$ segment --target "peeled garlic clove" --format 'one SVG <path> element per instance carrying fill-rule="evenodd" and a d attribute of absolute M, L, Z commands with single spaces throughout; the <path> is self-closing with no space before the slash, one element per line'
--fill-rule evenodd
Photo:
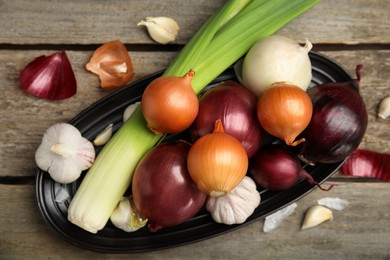
<path fill-rule="evenodd" d="M 142 21 L 137 24 L 137 26 L 146 26 L 149 33 L 152 39 L 159 43 L 163 44 L 167 44 L 172 42 L 176 39 L 178 31 L 179 31 L 179 26 L 175 20 L 169 17 L 148 17 L 147 16 L 146 21 Z"/>
<path fill-rule="evenodd" d="M 106 144 L 111 137 L 112 137 L 113 129 L 113 125 L 112 123 L 108 125 L 101 133 L 97 135 L 93 142 L 94 145 L 96 146 L 100 146 Z"/>
<path fill-rule="evenodd" d="M 324 206 L 328 208 L 337 210 L 339 211 L 345 209 L 349 204 L 350 203 L 346 200 L 338 198 L 324 197 L 326 198 L 319 199 L 317 202 L 319 205 Z"/>
<path fill-rule="evenodd" d="M 334 219 L 333 218 L 333 214 L 331 210 L 323 206 L 318 205 L 314 205 L 316 206 L 311 207 L 307 212 L 301 228 L 302 230 L 314 227 L 326 221 Z"/>
<path fill-rule="evenodd" d="M 381 101 L 379 105 L 378 112 L 378 117 L 384 119 L 385 119 L 390 116 L 390 96 L 388 96 L 381 100 Z"/>

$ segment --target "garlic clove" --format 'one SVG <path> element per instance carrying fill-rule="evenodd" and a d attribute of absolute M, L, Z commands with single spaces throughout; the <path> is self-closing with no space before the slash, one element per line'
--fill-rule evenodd
<path fill-rule="evenodd" d="M 126 232 L 132 232 L 137 230 L 145 226 L 148 220 L 140 217 L 138 212 L 134 204 L 132 197 L 122 197 L 118 204 L 115 208 L 110 217 L 110 219 L 114 226 Z"/>
<path fill-rule="evenodd" d="M 314 227 L 326 221 L 334 219 L 333 218 L 333 214 L 331 210 L 323 206 L 319 205 L 315 205 L 308 210 L 306 214 L 301 228 L 302 230 Z"/>
<path fill-rule="evenodd" d="M 384 119 L 385 119 L 390 116 L 390 96 L 386 96 L 388 97 L 383 98 L 380 103 L 379 105 L 378 112 L 378 117 Z"/>
<path fill-rule="evenodd" d="M 137 102 L 135 103 L 134 103 L 128 106 L 125 110 L 123 114 L 123 122 L 126 122 L 134 112 L 136 108 L 140 105 L 141 102 Z"/>
<path fill-rule="evenodd" d="M 147 29 L 152 39 L 159 43 L 163 44 L 167 44 L 173 42 L 176 38 L 179 30 L 179 26 L 175 20 L 169 17 L 147 17 L 145 21 L 142 21 L 137 24 L 137 26 L 146 26 Z"/>
<path fill-rule="evenodd" d="M 113 124 L 111 123 L 99 134 L 96 137 L 93 141 L 93 144 L 96 146 L 100 146 L 106 144 L 111 137 L 112 137 L 113 131 Z"/>

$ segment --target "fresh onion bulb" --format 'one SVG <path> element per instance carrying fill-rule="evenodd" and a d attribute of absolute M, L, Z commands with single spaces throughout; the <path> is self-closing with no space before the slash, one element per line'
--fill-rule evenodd
<path fill-rule="evenodd" d="M 136 208 L 138 209 L 140 216 L 148 220 L 148 229 L 153 232 L 166 227 L 176 226 L 192 218 L 201 208 L 204 205 L 207 195 L 199 190 L 188 173 L 187 166 L 187 156 L 192 144 L 179 140 L 159 144 L 149 151 L 140 161 L 135 170 L 132 183 L 132 194 Z"/>
<path fill-rule="evenodd" d="M 312 78 L 311 63 L 308 54 L 313 47 L 310 41 L 306 40 L 305 46 L 300 46 L 297 42 L 289 38 L 279 35 L 274 35 L 261 40 L 252 47 L 248 52 L 243 62 L 242 75 L 243 84 L 258 96 L 271 86 L 274 82 L 287 82 L 296 85 L 306 91 Z"/>
<path fill-rule="evenodd" d="M 224 132 L 221 120 L 218 119 L 215 123 L 214 132 L 203 136 L 192 145 L 187 158 L 187 165 L 189 173 L 191 177 L 197 185 L 200 190 L 212 196 L 222 196 L 226 194 L 236 187 L 246 175 L 248 164 L 248 159 L 247 154 L 243 146 L 238 140 Z"/>
<path fill-rule="evenodd" d="M 271 144 L 262 147 L 258 150 L 254 157 L 251 158 L 249 165 L 249 171 L 255 182 L 264 188 L 271 190 L 286 190 L 292 188 L 299 180 L 304 179 L 311 185 L 315 185 L 322 190 L 327 191 L 331 190 L 335 185 L 331 185 L 327 188 L 324 188 L 317 182 L 313 178 L 301 165 L 297 156 L 289 151 L 285 146 Z"/>
<path fill-rule="evenodd" d="M 162 76 L 152 81 L 147 87 L 142 97 L 141 105 L 143 114 L 147 122 L 148 128 L 157 134 L 176 133 L 183 131 L 190 126 L 197 116 L 199 105 L 197 96 L 191 86 L 192 79 L 195 75 L 195 71 L 191 69 L 187 74 L 182 77 L 170 76 Z"/>
<path fill-rule="evenodd" d="M 257 112 L 258 118 L 263 129 L 272 135 L 285 141 L 286 145 L 295 146 L 306 140 L 303 137 L 298 140 L 294 139 L 309 125 L 313 111 L 313 106 L 310 98 L 306 92 L 297 86 L 281 82 L 279 82 L 274 84 L 260 96 L 257 106 Z"/>
<path fill-rule="evenodd" d="M 202 136 L 213 132 L 216 119 L 221 119 L 225 132 L 240 141 L 246 150 L 249 158 L 254 155 L 264 141 L 265 137 L 258 121 L 256 112 L 257 98 L 251 91 L 234 81 L 226 81 L 208 90 L 200 97 L 199 104 L 199 112 L 191 128 L 192 139 L 195 140 Z"/>
<path fill-rule="evenodd" d="M 356 65 L 356 74 L 357 78 L 344 82 L 334 82 L 321 84 L 311 88 L 307 92 L 312 101 L 313 107 L 313 113 L 311 121 L 301 135 L 307 140 L 299 146 L 301 158 L 312 163 L 335 163 L 343 160 L 354 152 L 361 142 L 365 134 L 368 124 L 368 115 L 364 100 L 360 93 L 360 86 L 362 65 Z"/>

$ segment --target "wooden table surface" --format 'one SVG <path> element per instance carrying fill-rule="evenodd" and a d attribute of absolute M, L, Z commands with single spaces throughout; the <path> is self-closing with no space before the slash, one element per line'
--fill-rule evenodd
<path fill-rule="evenodd" d="M 270 234 L 262 232 L 263 219 L 235 231 L 200 242 L 164 250 L 126 255 L 98 253 L 78 248 L 63 241 L 45 222 L 38 209 L 35 191 L 35 177 L 37 170 L 34 160 L 34 153 L 46 128 L 57 122 L 66 122 L 96 101 L 110 93 L 100 88 L 98 78 L 85 70 L 85 66 L 94 50 L 103 43 L 117 38 L 126 44 L 136 72 L 135 80 L 167 67 L 176 54 L 208 17 L 223 4 L 225 0 L 170 0 L 94 1 L 90 0 L 76 1 L 10 0 L 0 2 L 0 203 L 0 259 L 73 259 L 84 258 L 177 259 L 340 259 L 390 259 L 390 184 L 368 179 L 349 178 L 337 173 L 327 182 L 339 185 L 327 194 L 317 189 L 299 201 L 296 211 Z M 334 59 L 353 75 L 355 66 L 361 62 L 364 66 L 361 88 L 369 116 L 369 126 L 360 147 L 376 151 L 390 153 L 390 118 L 384 120 L 377 117 L 378 102 L 390 92 L 390 1 L 339 0 L 324 0 L 278 32 L 301 42 L 307 38 L 313 42 L 314 49 Z M 18 81 L 19 73 L 26 64 L 39 55 L 47 55 L 59 50 L 66 50 L 78 82 L 78 93 L 70 99 L 54 102 L 33 97 L 22 91 Z M 340 212 L 334 212 L 334 219 L 313 229 L 301 231 L 300 226 L 305 211 L 324 196 L 345 198 L 350 204 L 348 208 Z M 167 46 L 159 45 L 150 39 L 144 28 L 136 27 L 137 22 L 149 16 L 170 16 L 177 20 L 181 28 L 176 44 Z"/>

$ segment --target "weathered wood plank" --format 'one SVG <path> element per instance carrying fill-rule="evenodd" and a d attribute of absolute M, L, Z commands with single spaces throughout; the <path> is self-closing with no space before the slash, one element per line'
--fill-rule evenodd
<path fill-rule="evenodd" d="M 78 81 L 78 93 L 70 99 L 58 102 L 47 101 L 27 95 L 21 89 L 18 82 L 18 73 L 30 60 L 39 55 L 52 53 L 50 51 L 0 51 L 0 159 L 2 166 L 0 170 L 0 176 L 35 176 L 34 152 L 40 142 L 42 135 L 46 128 L 55 123 L 69 120 L 96 101 L 109 93 L 99 88 L 99 82 L 97 76 L 87 72 L 84 67 L 90 58 L 91 52 L 67 51 Z M 335 59 L 353 74 L 356 64 L 363 63 L 364 67 L 362 83 L 362 90 L 369 113 L 369 126 L 361 147 L 390 153 L 390 126 L 388 119 L 384 120 L 376 118 L 377 105 L 380 99 L 386 95 L 390 95 L 390 80 L 387 76 L 390 72 L 390 51 L 342 51 L 338 52 L 323 52 Z M 175 52 L 131 52 L 137 78 L 144 77 L 166 67 L 175 56 Z"/>
<path fill-rule="evenodd" d="M 78 93 L 73 97 L 63 101 L 54 102 L 36 98 L 25 93 L 21 88 L 18 80 L 19 72 L 26 64 L 37 56 L 51 54 L 53 51 L 0 51 L 0 86 L 1 95 L 0 100 L 0 159 L 2 166 L 0 172 L 0 176 L 31 176 L 35 175 L 34 156 L 34 152 L 38 146 L 46 128 L 55 123 L 68 121 L 83 110 L 110 92 L 100 88 L 98 78 L 95 74 L 88 73 L 84 67 L 89 60 L 91 53 L 87 52 L 67 52 L 76 76 L 78 87 Z M 131 54 L 136 74 L 134 80 L 144 77 L 168 66 L 173 58 L 174 53 L 166 52 L 154 52 L 150 53 L 142 52 L 136 52 Z"/>
<path fill-rule="evenodd" d="M 132 257 L 139 259 L 271 259 L 279 258 L 288 259 L 386 259 L 390 257 L 390 228 L 388 224 L 390 220 L 389 210 L 390 204 L 389 200 L 380 198 L 388 198 L 390 194 L 389 184 L 385 183 L 366 184 L 360 183 L 352 183 L 344 184 L 340 185 L 328 193 L 316 190 L 297 202 L 298 206 L 295 212 L 290 216 L 274 231 L 267 233 L 262 232 L 263 220 L 259 220 L 235 231 L 200 242 L 175 248 L 140 254 L 118 255 L 96 253 L 79 249 L 63 241 L 45 223 L 38 210 L 36 203 L 34 185 L 0 185 L 0 251 L 0 258 L 4 259 L 45 258 L 61 258 L 65 259 L 84 258 L 91 258 L 118 259 Z M 303 231 L 299 231 L 304 214 L 309 207 L 316 204 L 316 200 L 326 196 L 343 198 L 349 201 L 349 207 L 341 212 L 333 210 L 334 219 L 315 228 Z"/>
<path fill-rule="evenodd" d="M 175 18 L 182 27 L 176 43 L 182 44 L 186 43 L 196 31 L 225 1 L 221 0 L 205 1 L 174 0 L 168 1 L 137 0 L 131 1 L 58 1 L 54 2 L 41 0 L 37 1 L 16 0 L 0 2 L 0 44 L 98 44 L 114 39 L 119 38 L 126 43 L 136 44 L 153 43 L 144 29 L 136 26 L 137 22 L 148 16 L 169 16 Z M 380 1 L 348 0 L 344 1 L 330 0 L 323 1 L 284 28 L 281 33 L 299 40 L 310 39 L 315 43 L 335 43 L 354 44 L 361 43 L 390 44 L 389 28 L 390 24 L 390 0 Z"/>

